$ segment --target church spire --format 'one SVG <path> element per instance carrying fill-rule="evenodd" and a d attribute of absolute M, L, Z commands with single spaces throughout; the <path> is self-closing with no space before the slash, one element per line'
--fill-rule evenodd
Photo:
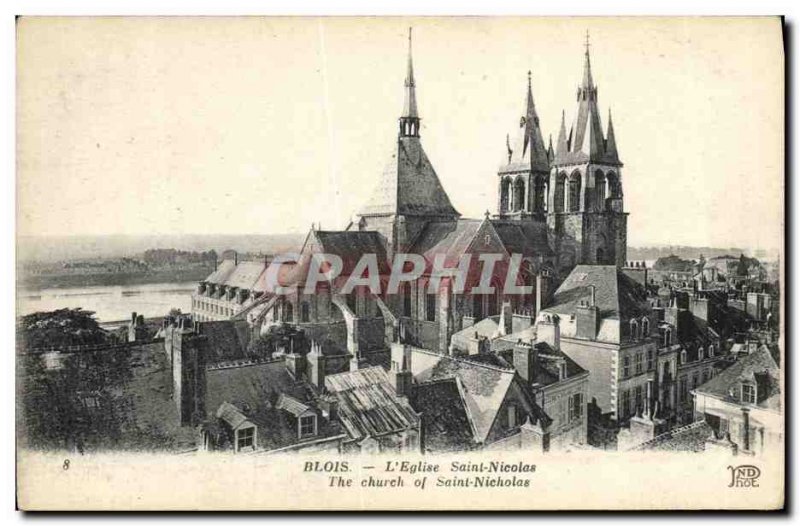
<path fill-rule="evenodd" d="M 412 47 L 412 31 L 409 27 L 408 40 L 408 48 L 407 71 L 404 86 L 405 94 L 403 111 L 400 118 L 400 137 L 419 137 L 419 118 L 417 108 L 414 73 L 413 72 Z"/>
<path fill-rule="evenodd" d="M 566 156 L 569 151 L 569 145 L 567 141 L 566 129 L 565 122 L 565 113 L 563 109 L 562 110 L 561 123 L 559 133 L 557 140 L 556 149 L 556 157 L 562 157 Z"/>
<path fill-rule="evenodd" d="M 615 139 L 615 135 L 613 126 L 611 113 L 611 109 L 609 107 L 608 125 L 605 148 L 606 156 L 610 162 L 619 163 L 619 158 Z"/>
<path fill-rule="evenodd" d="M 589 33 L 588 28 L 586 32 L 585 43 L 585 52 L 584 67 L 582 84 L 581 86 L 582 90 L 590 91 L 594 88 L 593 81 L 591 71 L 590 54 L 589 50 L 590 46 L 589 39 Z"/>
<path fill-rule="evenodd" d="M 523 164 L 538 172 L 548 172 L 550 164 L 545 144 L 543 139 L 532 93 L 532 73 L 528 70 L 524 114 L 520 117 L 519 128 L 516 134 L 516 138 L 509 149 L 509 153 L 507 166 Z"/>

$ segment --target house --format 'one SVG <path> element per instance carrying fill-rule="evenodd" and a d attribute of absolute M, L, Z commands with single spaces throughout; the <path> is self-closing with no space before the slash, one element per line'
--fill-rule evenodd
<path fill-rule="evenodd" d="M 375 366 L 331 375 L 325 378 L 326 389 L 335 400 L 339 422 L 347 433 L 347 437 L 343 444 L 343 451 L 371 453 L 382 452 L 409 453 L 419 453 L 422 447 L 422 437 L 420 416 L 412 407 L 407 397 L 406 388 L 410 385 L 391 381 L 389 375 L 382 367 Z"/>
<path fill-rule="evenodd" d="M 552 419 L 537 404 L 535 395 L 529 384 L 522 380 L 513 366 L 493 352 L 462 356 L 443 356 L 437 353 L 398 342 L 392 346 L 392 371 L 399 373 L 409 372 L 414 381 L 411 402 L 416 411 L 421 414 L 426 451 L 472 450 L 477 449 L 520 449 L 542 452 L 549 450 L 550 444 L 549 427 Z"/>
<path fill-rule="evenodd" d="M 704 420 L 713 430 L 717 440 L 709 444 L 714 447 L 727 447 L 740 454 L 761 454 L 771 449 L 782 447 L 784 437 L 780 377 L 780 369 L 769 350 L 764 346 L 741 358 L 707 382 L 693 390 L 695 419 Z"/>

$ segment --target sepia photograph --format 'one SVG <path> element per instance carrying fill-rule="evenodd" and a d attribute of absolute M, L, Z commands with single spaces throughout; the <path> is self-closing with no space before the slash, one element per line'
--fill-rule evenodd
<path fill-rule="evenodd" d="M 784 21 L 779 17 L 21 17 L 16 20 L 16 210 L 15 415 L 17 504 L 21 510 L 777 510 L 784 508 L 786 438 Z"/>

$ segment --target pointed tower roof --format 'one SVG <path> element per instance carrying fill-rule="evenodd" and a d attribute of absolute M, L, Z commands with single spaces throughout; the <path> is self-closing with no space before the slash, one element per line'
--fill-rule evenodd
<path fill-rule="evenodd" d="M 407 69 L 405 81 L 405 94 L 403 111 L 401 117 L 419 118 L 416 99 L 414 75 L 413 70 L 412 47 L 412 29 L 409 27 L 408 42 L 408 48 Z"/>
<path fill-rule="evenodd" d="M 409 29 L 409 53 L 405 87 L 405 102 L 403 112 L 400 118 L 400 133 L 393 153 L 379 180 L 376 188 L 367 204 L 358 212 L 358 216 L 391 215 L 407 215 L 444 217 L 459 217 L 460 215 L 454 208 L 420 142 L 418 131 L 419 127 L 411 51 L 411 33 Z"/>
<path fill-rule="evenodd" d="M 556 152 L 556 159 L 566 156 L 569 150 L 569 145 L 567 141 L 566 129 L 565 124 L 565 113 L 562 109 L 562 114 L 560 128 L 558 137 L 557 141 Z"/>
<path fill-rule="evenodd" d="M 589 162 L 600 162 L 607 163 L 612 162 L 606 152 L 606 140 L 603 133 L 603 128 L 598 106 L 598 91 L 592 77 L 589 39 L 587 30 L 585 46 L 582 81 L 577 90 L 577 98 L 578 106 L 574 122 L 570 131 L 568 140 L 563 146 L 560 140 L 556 152 L 555 164 L 579 164 Z"/>
<path fill-rule="evenodd" d="M 615 137 L 611 114 L 611 110 L 609 109 L 608 129 L 606 136 L 606 142 L 605 146 L 607 163 L 620 163 L 619 159 Z"/>
<path fill-rule="evenodd" d="M 525 106 L 525 114 L 520 120 L 518 133 L 516 139 L 511 148 L 511 154 L 508 163 L 502 167 L 501 172 L 528 170 L 543 172 L 549 172 L 550 162 L 542 135 L 538 115 L 536 111 L 532 93 L 531 78 L 531 73 L 529 70 Z"/>

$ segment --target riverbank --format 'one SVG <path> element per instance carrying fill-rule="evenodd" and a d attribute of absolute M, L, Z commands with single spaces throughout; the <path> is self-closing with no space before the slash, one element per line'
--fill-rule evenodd
<path fill-rule="evenodd" d="M 167 269 L 143 272 L 129 272 L 85 274 L 71 273 L 29 275 L 19 274 L 18 281 L 18 286 L 30 292 L 41 290 L 88 287 L 132 286 L 154 284 L 198 282 L 205 278 L 213 272 L 213 268 L 195 267 L 196 268 L 173 269 Z"/>

